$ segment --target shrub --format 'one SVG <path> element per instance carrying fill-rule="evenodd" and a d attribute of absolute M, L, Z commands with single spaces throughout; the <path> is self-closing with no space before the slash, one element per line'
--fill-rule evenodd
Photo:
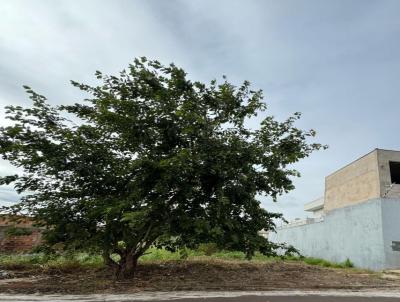
<path fill-rule="evenodd" d="M 354 266 L 354 265 L 350 260 L 348 257 L 344 263 L 343 263 L 345 267 L 349 268 L 353 268 Z"/>
<path fill-rule="evenodd" d="M 12 227 L 6 230 L 6 236 L 10 237 L 13 236 L 23 236 L 30 235 L 32 234 L 32 230 L 28 228 L 20 227 Z"/>
<path fill-rule="evenodd" d="M 210 256 L 218 252 L 219 250 L 217 246 L 217 244 L 213 243 L 204 243 L 199 245 L 198 250 L 201 254 L 202 253 L 207 256 Z"/>

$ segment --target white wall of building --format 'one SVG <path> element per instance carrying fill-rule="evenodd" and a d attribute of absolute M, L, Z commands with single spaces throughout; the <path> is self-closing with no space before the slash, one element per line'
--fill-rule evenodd
<path fill-rule="evenodd" d="M 400 252 L 391 250 L 392 241 L 400 241 L 400 199 L 384 199 L 378 198 L 357 205 L 336 209 L 330 212 L 325 216 L 323 221 L 299 226 L 285 227 L 278 229 L 276 233 L 269 233 L 269 240 L 280 243 L 285 242 L 292 245 L 299 250 L 302 255 L 306 256 L 322 258 L 334 262 L 343 262 L 348 258 L 354 263 L 356 267 L 378 270 L 389 268 L 400 268 Z"/>
<path fill-rule="evenodd" d="M 394 242 L 400 242 L 400 199 L 385 199 L 382 203 L 382 212 L 383 234 L 383 243 L 385 254 L 385 262 L 387 268 L 400 268 L 400 252 L 397 248 L 393 248 Z"/>

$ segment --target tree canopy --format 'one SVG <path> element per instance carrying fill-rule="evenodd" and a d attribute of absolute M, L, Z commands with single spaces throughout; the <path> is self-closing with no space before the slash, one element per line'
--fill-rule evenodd
<path fill-rule="evenodd" d="M 0 155 L 24 172 L 0 178 L 0 184 L 12 184 L 19 193 L 25 192 L 20 202 L 7 210 L 29 214 L 40 224 L 46 227 L 44 237 L 49 245 L 62 242 L 66 248 L 101 250 L 106 264 L 114 268 L 118 275 L 127 276 L 133 273 L 138 259 L 151 245 L 173 249 L 179 247 L 195 247 L 200 243 L 214 242 L 223 249 L 244 251 L 249 258 L 257 251 L 271 255 L 284 245 L 274 244 L 258 234 L 261 229 L 274 231 L 274 219 L 281 218 L 281 214 L 271 213 L 261 207 L 257 196 L 264 195 L 276 200 L 279 195 L 294 188 L 291 178 L 300 174 L 290 166 L 323 146 L 308 141 L 316 132 L 297 129 L 294 124 L 301 114 L 297 113 L 282 122 L 268 115 L 255 130 L 245 125 L 247 121 L 266 109 L 261 90 L 251 90 L 249 81 L 237 87 L 224 79 L 220 83 L 214 80 L 207 84 L 190 80 L 184 70 L 172 64 L 165 66 L 156 61 L 139 58 L 117 76 L 108 76 L 95 72 L 100 84 L 95 87 L 75 82 L 71 83 L 88 94 L 90 98 L 72 105 L 50 106 L 45 97 L 24 86 L 33 103 L 31 107 L 7 106 L 6 115 L 14 124 L 0 128 Z"/>

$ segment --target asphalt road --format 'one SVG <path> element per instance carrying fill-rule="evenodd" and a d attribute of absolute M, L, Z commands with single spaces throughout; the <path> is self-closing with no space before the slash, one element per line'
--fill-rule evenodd
<path fill-rule="evenodd" d="M 214 294 L 207 292 L 186 292 L 164 293 L 160 292 L 156 293 L 149 293 L 143 294 L 107 295 L 49 295 L 45 296 L 41 295 L 8 295 L 0 294 L 0 302 L 36 302 L 41 301 L 64 302 L 103 302 L 107 301 L 114 302 L 163 302 L 167 301 L 184 302 L 337 302 L 400 302 L 400 292 L 353 292 L 344 292 L 332 293 L 323 292 L 319 293 L 315 292 L 310 294 L 307 292 L 278 292 L 274 293 L 270 292 L 259 293 L 255 294 L 251 293 L 243 294 L 232 292 L 221 292 Z"/>
<path fill-rule="evenodd" d="M 349 297 L 327 296 L 240 296 L 242 297 L 226 298 L 205 298 L 185 299 L 173 300 L 179 302 L 337 302 L 335 301 L 344 302 L 395 302 L 399 302 L 400 298 L 376 297 Z"/>

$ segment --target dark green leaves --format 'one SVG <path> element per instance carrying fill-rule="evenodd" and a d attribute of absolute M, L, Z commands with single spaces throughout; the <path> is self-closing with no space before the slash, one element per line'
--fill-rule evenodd
<path fill-rule="evenodd" d="M 7 106 L 7 117 L 15 122 L 12 126 L 0 128 L 0 152 L 3 157 L 23 170 L 23 175 L 2 177 L 0 184 L 13 184 L 19 192 L 29 192 L 14 209 L 29 213 L 49 228 L 45 234 L 49 244 L 63 242 L 65 247 L 101 249 L 107 263 L 113 262 L 109 255 L 117 252 L 123 262 L 131 256 L 138 257 L 152 244 L 173 248 L 211 242 L 222 248 L 244 251 L 250 258 L 257 250 L 272 255 L 275 249 L 282 246 L 271 244 L 257 233 L 261 230 L 275 230 L 274 219 L 279 219 L 282 215 L 266 212 L 256 198 L 257 194 L 265 194 L 274 198 L 294 188 L 290 178 L 299 174 L 288 167 L 323 146 L 307 142 L 316 132 L 300 130 L 293 125 L 301 115 L 297 113 L 280 123 L 270 116 L 265 117 L 259 129 L 248 129 L 245 124 L 246 120 L 266 110 L 261 91 L 252 90 L 248 81 L 237 87 L 224 78 L 222 84 L 214 80 L 208 85 L 189 80 L 184 70 L 173 65 L 164 66 L 160 62 L 139 58 L 117 76 L 107 76 L 98 71 L 94 74 L 101 84 L 94 87 L 72 81 L 74 86 L 88 93 L 90 97 L 83 103 L 54 107 L 50 106 L 44 97 L 25 87 L 33 103 L 31 107 Z M 73 117 L 73 122 L 67 119 L 66 114 Z"/>

